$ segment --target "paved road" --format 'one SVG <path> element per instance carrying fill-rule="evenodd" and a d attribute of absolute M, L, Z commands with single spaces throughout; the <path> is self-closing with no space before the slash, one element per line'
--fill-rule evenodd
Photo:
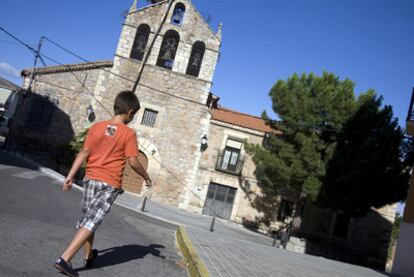
<path fill-rule="evenodd" d="M 40 173 L 37 168 L 11 158 L 0 152 L 0 187 L 1 191 L 0 212 L 0 276 L 62 276 L 51 266 L 53 262 L 64 249 L 74 234 L 74 225 L 80 214 L 80 206 L 81 192 L 74 190 L 68 193 L 63 193 L 58 182 Z M 100 252 L 94 268 L 87 270 L 81 268 L 83 256 L 81 251 L 73 260 L 73 266 L 79 269 L 80 276 L 187 276 L 186 271 L 177 264 L 181 259 L 175 244 L 175 229 L 172 225 L 159 222 L 146 216 L 114 205 L 96 235 L 96 246 Z"/>

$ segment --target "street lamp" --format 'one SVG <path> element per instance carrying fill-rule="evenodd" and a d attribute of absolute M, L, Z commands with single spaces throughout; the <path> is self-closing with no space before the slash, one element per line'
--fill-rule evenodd
<path fill-rule="evenodd" d="M 200 151 L 203 152 L 208 148 L 208 140 L 206 134 L 204 134 L 201 138 L 201 144 Z"/>
<path fill-rule="evenodd" d="M 90 123 L 94 122 L 96 118 L 92 105 L 89 105 L 87 108 L 87 112 L 88 120 Z"/>

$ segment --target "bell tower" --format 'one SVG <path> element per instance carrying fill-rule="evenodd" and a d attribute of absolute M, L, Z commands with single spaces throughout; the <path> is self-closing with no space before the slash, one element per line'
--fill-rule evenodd
<path fill-rule="evenodd" d="M 134 81 L 140 76 L 135 92 L 140 99 L 142 107 L 133 123 L 139 138 L 144 138 L 148 145 L 152 144 L 157 151 L 157 161 L 149 154 L 148 160 L 149 172 L 157 176 L 154 188 L 157 192 L 152 196 L 186 209 L 190 204 L 191 191 L 197 191 L 196 177 L 201 156 L 201 137 L 207 134 L 211 115 L 206 104 L 211 87 L 216 64 L 218 60 L 221 42 L 222 24 L 215 33 L 189 0 L 151 1 L 150 5 L 137 9 L 137 0 L 134 0 L 122 28 L 111 71 L 117 75 L 101 72 L 96 91 L 97 98 L 110 103 L 119 90 L 132 89 Z M 161 163 L 160 172 L 151 172 L 151 163 Z"/>

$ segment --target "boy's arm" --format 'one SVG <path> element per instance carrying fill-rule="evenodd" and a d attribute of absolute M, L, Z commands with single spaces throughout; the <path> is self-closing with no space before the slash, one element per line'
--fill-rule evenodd
<path fill-rule="evenodd" d="M 64 179 L 63 191 L 68 191 L 71 189 L 73 180 L 76 174 L 86 160 L 89 155 L 89 149 L 85 147 L 78 153 L 78 154 L 72 165 L 72 166 L 65 180 Z"/>
<path fill-rule="evenodd" d="M 148 174 L 144 168 L 138 160 L 137 157 L 128 157 L 127 159 L 128 163 L 134 171 L 138 174 L 143 177 L 146 183 L 147 187 L 151 187 L 151 180 Z"/>

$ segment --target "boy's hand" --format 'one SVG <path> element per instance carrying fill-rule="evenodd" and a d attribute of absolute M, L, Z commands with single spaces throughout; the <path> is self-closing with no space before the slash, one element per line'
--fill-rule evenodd
<path fill-rule="evenodd" d="M 72 178 L 66 178 L 64 181 L 63 187 L 63 191 L 69 191 L 71 189 L 73 180 Z"/>
<path fill-rule="evenodd" d="M 149 180 L 145 180 L 145 185 L 147 189 L 148 187 L 148 189 L 152 187 L 152 183 L 151 179 L 147 179 Z"/>

